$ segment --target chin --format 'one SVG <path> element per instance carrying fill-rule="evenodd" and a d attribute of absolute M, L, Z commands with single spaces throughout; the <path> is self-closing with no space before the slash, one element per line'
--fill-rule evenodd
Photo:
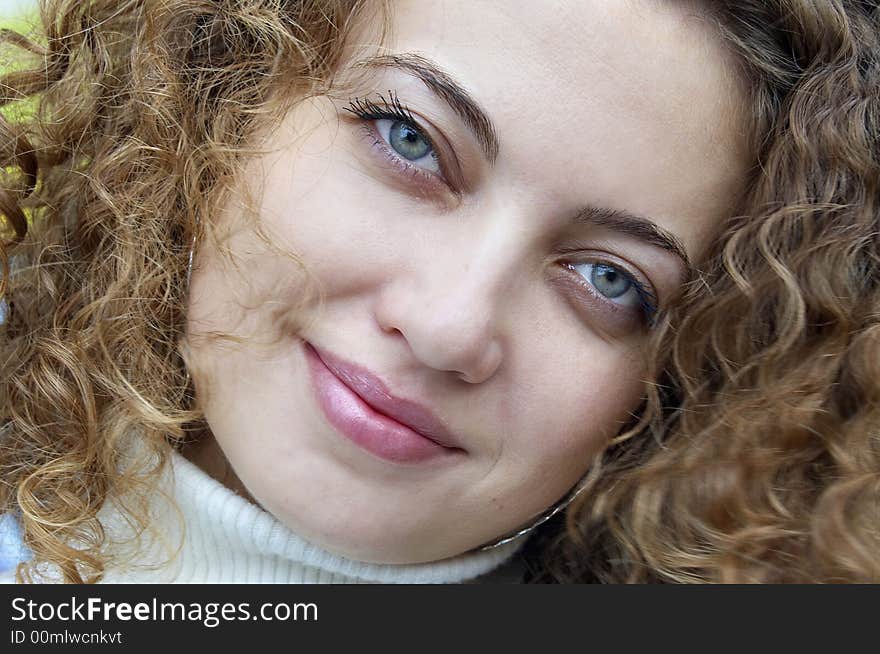
<path fill-rule="evenodd" d="M 332 553 L 357 561 L 380 564 L 416 564 L 442 560 L 462 553 L 476 546 L 463 543 L 457 545 L 440 537 L 449 531 L 424 526 L 408 528 L 391 518 L 383 519 L 379 517 L 366 524 L 361 524 L 356 520 L 339 519 L 316 522 L 313 515 L 308 522 L 296 520 L 294 516 L 275 516 L 308 541 Z M 367 515 L 365 510 L 360 515 Z M 334 517 L 328 514 L 327 519 Z"/>

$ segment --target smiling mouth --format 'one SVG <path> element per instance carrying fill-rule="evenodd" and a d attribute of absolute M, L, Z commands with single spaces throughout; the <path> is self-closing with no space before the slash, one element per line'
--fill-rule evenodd
<path fill-rule="evenodd" d="M 410 464 L 432 462 L 466 454 L 459 441 L 429 409 L 415 402 L 395 397 L 379 377 L 361 366 L 346 361 L 303 341 L 303 346 L 316 398 L 327 420 L 337 431 L 362 448 L 387 461 Z"/>

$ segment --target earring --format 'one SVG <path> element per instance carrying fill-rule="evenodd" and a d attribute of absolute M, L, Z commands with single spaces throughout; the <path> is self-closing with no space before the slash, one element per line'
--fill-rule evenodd
<path fill-rule="evenodd" d="M 559 502 L 543 512 L 537 515 L 534 519 L 528 526 L 508 535 L 503 536 L 499 539 L 479 547 L 478 551 L 490 550 L 502 546 L 530 533 L 566 508 L 586 487 L 585 480 L 581 479 L 568 495 Z"/>

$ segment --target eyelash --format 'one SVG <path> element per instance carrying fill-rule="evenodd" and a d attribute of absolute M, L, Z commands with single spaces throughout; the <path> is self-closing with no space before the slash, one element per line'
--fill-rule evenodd
<path fill-rule="evenodd" d="M 409 108 L 404 105 L 393 91 L 388 91 L 388 99 L 378 93 L 379 103 L 363 98 L 352 98 L 345 110 L 365 122 L 364 129 L 376 148 L 395 166 L 403 172 L 414 177 L 420 182 L 431 184 L 441 183 L 447 188 L 451 188 L 446 179 L 445 168 L 439 156 L 437 146 L 413 115 Z M 391 120 L 403 123 L 417 132 L 431 148 L 431 152 L 443 176 L 427 170 L 408 161 L 394 151 L 369 123 L 378 120 Z"/>
<path fill-rule="evenodd" d="M 363 98 L 352 98 L 344 109 L 364 122 L 364 129 L 376 148 L 396 167 L 405 173 L 417 179 L 420 183 L 443 184 L 445 188 L 450 188 L 449 184 L 438 175 L 413 164 L 396 153 L 369 123 L 378 120 L 400 121 L 416 131 L 431 148 L 431 152 L 441 171 L 445 173 L 436 145 L 413 115 L 407 106 L 402 103 L 394 92 L 389 90 L 387 100 L 382 94 L 378 94 L 379 103 Z M 636 291 L 638 298 L 638 309 L 641 313 L 646 324 L 650 328 L 656 324 L 658 309 L 657 297 L 654 292 L 632 274 L 618 264 L 599 258 L 588 261 L 562 264 L 591 295 L 607 305 L 611 305 L 614 311 L 627 311 L 628 308 L 602 295 L 589 280 L 575 270 L 574 266 L 583 263 L 610 266 L 623 275 Z"/>

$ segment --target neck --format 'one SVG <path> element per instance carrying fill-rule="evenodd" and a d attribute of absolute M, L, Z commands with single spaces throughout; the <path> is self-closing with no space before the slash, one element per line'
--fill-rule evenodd
<path fill-rule="evenodd" d="M 222 485 L 254 504 L 259 504 L 253 497 L 238 477 L 210 430 L 205 429 L 198 433 L 198 437 L 184 444 L 179 450 L 180 454 L 207 475 Z"/>

